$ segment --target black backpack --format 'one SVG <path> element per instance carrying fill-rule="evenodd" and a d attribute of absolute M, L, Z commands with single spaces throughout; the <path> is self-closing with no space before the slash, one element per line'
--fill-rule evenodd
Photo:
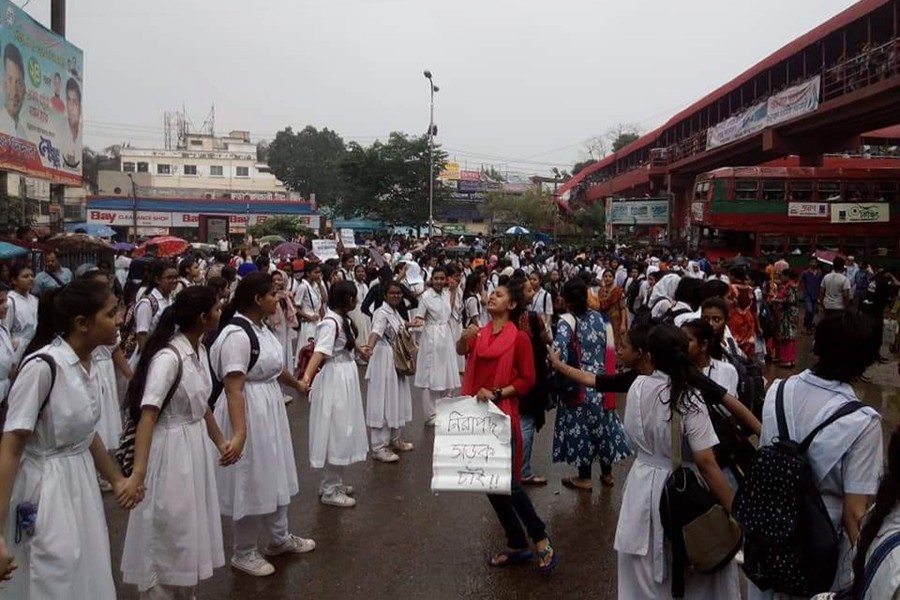
<path fill-rule="evenodd" d="M 251 348 L 249 362 L 247 368 L 247 374 L 251 371 L 259 359 L 260 349 L 259 340 L 251 324 L 247 319 L 235 316 L 229 321 L 228 325 L 237 325 L 246 333 L 249 339 Z M 210 409 L 214 408 L 217 400 L 221 394 L 224 388 L 224 381 L 220 380 L 216 377 L 214 369 L 210 361 L 210 370 L 213 386 L 208 402 Z M 213 337 L 204 341 L 209 351 L 218 335 L 218 333 Z M 208 355 L 208 360 L 212 360 L 211 355 Z"/>
<path fill-rule="evenodd" d="M 736 369 L 739 377 L 737 390 L 739 399 L 754 415 L 758 419 L 762 419 L 762 410 L 766 393 L 765 381 L 761 366 L 755 362 L 740 355 L 736 344 L 732 338 L 728 338 L 727 341 L 729 350 L 723 350 L 723 358 Z"/>
<path fill-rule="evenodd" d="M 742 527 L 744 535 L 744 572 L 758 588 L 796 596 L 808 597 L 830 590 L 838 567 L 840 535 L 834 528 L 816 484 L 807 453 L 809 446 L 820 431 L 835 421 L 863 407 L 859 401 L 846 403 L 811 431 L 801 443 L 790 440 L 784 409 L 784 387 L 787 380 L 781 380 L 777 389 L 775 410 L 778 424 L 778 436 L 772 444 L 759 449 L 747 475 L 734 497 L 732 514 Z"/>
<path fill-rule="evenodd" d="M 641 285 L 646 278 L 644 276 L 640 276 L 631 282 L 626 292 L 626 308 L 633 313 L 637 313 L 640 308 L 640 305 L 636 305 L 640 292 Z"/>

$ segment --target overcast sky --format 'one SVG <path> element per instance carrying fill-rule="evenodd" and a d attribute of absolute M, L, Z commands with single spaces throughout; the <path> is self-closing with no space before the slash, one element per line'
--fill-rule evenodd
<path fill-rule="evenodd" d="M 552 166 L 567 168 L 584 155 L 584 141 L 620 122 L 638 123 L 647 131 L 808 30 L 854 3 L 850 0 L 757 0 L 750 5 L 719 0 L 516 0 L 152 0 L 68 0 L 68 38 L 85 51 L 85 144 L 97 148 L 126 141 L 140 147 L 162 147 L 164 111 L 185 108 L 198 127 L 214 102 L 217 134 L 234 129 L 250 130 L 255 139 L 270 138 L 283 127 L 328 126 L 347 139 L 368 143 L 393 131 L 426 132 L 428 122 L 428 85 L 421 72 L 430 68 L 440 89 L 435 106 L 440 141 L 453 157 L 475 169 L 484 162 L 514 171 L 547 174 Z M 49 26 L 49 0 L 30 0 L 26 10 Z"/>

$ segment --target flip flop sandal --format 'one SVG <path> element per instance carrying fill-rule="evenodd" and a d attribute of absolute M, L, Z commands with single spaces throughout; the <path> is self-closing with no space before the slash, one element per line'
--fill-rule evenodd
<path fill-rule="evenodd" d="M 489 559 L 488 562 L 489 566 L 500 568 L 523 562 L 530 561 L 534 555 L 530 549 L 526 548 L 521 550 L 504 550 Z M 496 559 L 500 557 L 505 557 L 506 560 L 499 562 Z"/>
<path fill-rule="evenodd" d="M 521 479 L 521 483 L 524 485 L 541 486 L 547 485 L 548 481 L 546 477 L 533 475 L 530 477 Z"/>
<path fill-rule="evenodd" d="M 568 488 L 586 492 L 592 492 L 592 487 L 590 484 L 586 487 L 582 485 L 576 484 L 574 478 L 570 477 L 566 477 L 561 480 L 563 486 Z"/>
<path fill-rule="evenodd" d="M 538 568 L 539 572 L 546 574 L 552 573 L 558 567 L 558 559 L 557 554 L 552 545 L 552 542 L 549 537 L 547 539 L 548 543 L 544 550 L 538 551 L 539 564 Z M 542 566 L 540 565 L 546 558 L 550 554 L 550 562 Z"/>

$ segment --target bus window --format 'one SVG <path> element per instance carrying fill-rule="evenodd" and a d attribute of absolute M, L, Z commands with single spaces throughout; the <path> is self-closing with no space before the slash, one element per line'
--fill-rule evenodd
<path fill-rule="evenodd" d="M 861 257 L 867 255 L 867 241 L 865 237 L 860 236 L 858 237 L 846 237 L 844 240 L 843 253 L 848 256 Z"/>
<path fill-rule="evenodd" d="M 759 183 L 757 180 L 737 179 L 735 182 L 735 188 L 734 199 L 740 201 L 757 200 Z"/>
<path fill-rule="evenodd" d="M 872 255 L 879 256 L 896 256 L 898 253 L 898 237 L 869 237 L 869 248 Z"/>
<path fill-rule="evenodd" d="M 760 252 L 763 254 L 776 254 L 780 255 L 784 253 L 785 249 L 785 243 L 787 239 L 786 236 L 770 234 L 760 234 Z"/>
<path fill-rule="evenodd" d="M 785 201 L 785 180 L 765 180 L 763 183 L 763 201 Z"/>
<path fill-rule="evenodd" d="M 813 250 L 813 239 L 809 236 L 791 236 L 789 239 L 788 252 L 793 255 L 810 255 Z"/>
<path fill-rule="evenodd" d="M 840 182 L 836 181 L 817 181 L 818 201 L 822 202 L 827 201 L 840 201 L 841 197 L 840 188 Z"/>
<path fill-rule="evenodd" d="M 791 181 L 789 185 L 789 200 L 800 202 L 808 202 L 813 200 L 814 192 L 814 185 L 812 181 L 806 180 L 801 180 L 799 181 Z"/>
<path fill-rule="evenodd" d="M 870 190 L 870 183 L 867 181 L 849 181 L 844 183 L 844 193 L 843 197 L 847 199 L 847 201 L 852 202 L 865 201 L 871 199 Z"/>
<path fill-rule="evenodd" d="M 898 199 L 898 182 L 874 182 L 874 192 L 873 199 L 877 201 L 892 202 L 896 202 Z"/>
<path fill-rule="evenodd" d="M 698 201 L 706 201 L 708 198 L 708 194 L 710 186 L 710 182 L 707 180 L 705 181 L 701 181 L 696 184 L 695 193 L 695 199 Z"/>
<path fill-rule="evenodd" d="M 821 235 L 816 237 L 816 250 L 824 250 L 832 252 L 839 252 L 839 240 L 838 236 L 829 236 Z"/>

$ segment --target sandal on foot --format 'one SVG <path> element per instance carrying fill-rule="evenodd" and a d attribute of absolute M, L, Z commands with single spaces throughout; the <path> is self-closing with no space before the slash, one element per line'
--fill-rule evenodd
<path fill-rule="evenodd" d="M 556 568 L 558 564 L 558 558 L 552 544 L 552 542 L 548 536 L 547 541 L 547 545 L 543 550 L 538 550 L 538 570 L 542 573 L 552 573 Z M 541 564 L 546 561 L 548 554 L 550 557 L 550 561 L 545 564 Z"/>
<path fill-rule="evenodd" d="M 590 484 L 576 483 L 582 480 L 572 477 L 568 477 L 561 480 L 564 487 L 565 487 L 582 491 L 591 492 L 592 490 L 592 485 Z"/>
<path fill-rule="evenodd" d="M 488 560 L 488 564 L 493 567 L 504 567 L 519 563 L 529 561 L 534 557 L 533 553 L 529 548 L 518 550 L 512 550 L 508 549 L 500 552 Z"/>
<path fill-rule="evenodd" d="M 599 479 L 601 483 L 604 487 L 614 487 L 615 481 L 612 475 L 608 474 L 609 475 L 601 475 Z"/>
<path fill-rule="evenodd" d="M 546 477 L 534 475 L 526 478 L 522 478 L 521 483 L 524 485 L 542 486 L 547 485 L 548 481 Z"/>

